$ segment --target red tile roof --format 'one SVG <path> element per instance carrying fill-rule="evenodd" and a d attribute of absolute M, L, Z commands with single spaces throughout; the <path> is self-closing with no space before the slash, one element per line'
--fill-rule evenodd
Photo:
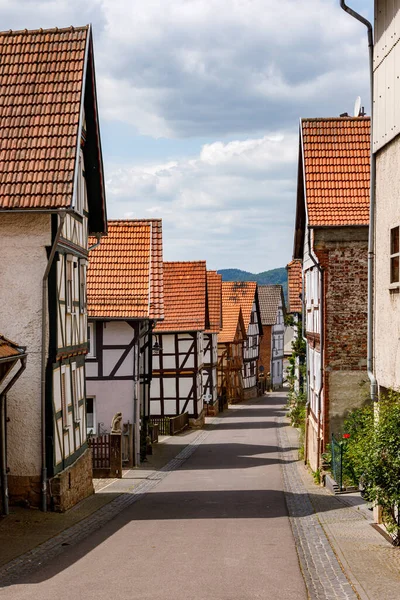
<path fill-rule="evenodd" d="M 222 307 L 223 315 L 223 324 L 222 329 L 218 335 L 218 343 L 230 343 L 234 342 L 238 326 L 242 331 L 242 336 L 244 340 L 247 336 L 246 329 L 243 320 L 242 310 L 239 304 L 228 301 L 227 298 L 223 298 L 223 303 Z"/>
<path fill-rule="evenodd" d="M 11 361 L 14 358 L 18 358 L 20 355 L 25 353 L 24 350 L 15 343 L 6 338 L 0 334 L 0 359 L 5 359 L 10 358 Z"/>
<path fill-rule="evenodd" d="M 287 265 L 288 281 L 288 313 L 302 313 L 302 301 L 300 297 L 302 290 L 302 264 L 301 260 L 294 259 Z"/>
<path fill-rule="evenodd" d="M 348 117 L 322 119 L 301 119 L 301 128 L 308 220 L 310 226 L 333 226 L 368 225 L 369 221 L 370 157 L 370 121 L 369 117 Z"/>
<path fill-rule="evenodd" d="M 104 201 L 104 186 L 97 118 L 97 111 L 90 26 L 75 28 L 28 31 L 0 32 L 0 209 L 55 209 L 71 207 L 73 199 L 73 187 L 80 128 L 81 104 L 85 67 L 89 61 L 90 81 L 94 98 L 89 102 L 93 135 L 97 140 L 94 147 L 96 178 L 102 178 L 96 189 L 97 197 Z M 100 225 L 91 231 L 103 231 Z M 85 110 L 89 107 L 85 100 Z"/>
<path fill-rule="evenodd" d="M 207 271 L 207 285 L 208 305 L 209 319 L 210 325 L 207 331 L 209 333 L 218 333 L 222 327 L 222 276 L 217 273 L 217 271 Z"/>
<path fill-rule="evenodd" d="M 284 312 L 285 306 L 282 286 L 278 284 L 274 285 L 259 285 L 258 290 L 261 319 L 262 325 L 275 325 L 277 322 L 278 311 L 280 304 Z"/>
<path fill-rule="evenodd" d="M 163 322 L 157 324 L 154 333 L 186 331 L 203 331 L 208 327 L 206 302 L 207 302 L 206 261 L 196 262 L 164 262 L 164 297 L 165 317 Z"/>
<path fill-rule="evenodd" d="M 88 312 L 89 317 L 98 318 L 132 319 L 139 318 L 162 319 L 164 311 L 163 294 L 162 231 L 162 222 L 158 219 L 152 220 L 108 220 L 108 235 L 102 238 L 100 245 L 89 252 L 89 264 L 87 282 Z M 89 242 L 94 243 L 96 238 L 91 238 Z"/>
<path fill-rule="evenodd" d="M 253 304 L 256 298 L 257 286 L 256 282 L 241 281 L 237 282 L 229 282 L 225 281 L 222 283 L 223 305 L 223 315 L 225 307 L 229 304 L 237 305 L 241 305 L 244 324 L 247 332 L 250 321 Z"/>

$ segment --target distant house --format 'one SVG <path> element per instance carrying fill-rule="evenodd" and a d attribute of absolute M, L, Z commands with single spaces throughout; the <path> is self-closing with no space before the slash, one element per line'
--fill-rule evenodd
<path fill-rule="evenodd" d="M 91 253 L 88 274 L 88 313 L 89 345 L 86 360 L 87 381 L 86 386 L 87 426 L 94 434 L 109 432 L 114 415 L 121 411 L 123 424 L 134 424 L 136 444 L 134 462 L 139 463 L 139 431 L 145 437 L 149 415 L 150 385 L 152 374 L 152 330 L 157 322 L 163 319 L 163 291 L 162 228 L 161 220 L 108 220 L 108 234 Z"/>
<path fill-rule="evenodd" d="M 26 367 L 26 349 L 20 346 L 0 335 L 0 471 L 1 475 L 0 480 L 0 515 L 7 515 L 9 512 L 9 505 L 7 462 L 7 395 L 19 378 Z"/>
<path fill-rule="evenodd" d="M 205 416 L 203 394 L 203 370 L 204 358 L 203 335 L 209 328 L 207 289 L 207 274 L 205 260 L 196 262 L 164 262 L 164 301 L 165 317 L 163 321 L 157 324 L 154 330 L 153 359 L 153 377 L 150 396 L 150 416 L 174 416 L 187 412 L 193 425 L 203 425 Z"/>
<path fill-rule="evenodd" d="M 10 498 L 46 509 L 65 510 L 93 492 L 91 475 L 92 457 L 88 447 L 85 402 L 85 357 L 87 350 L 86 272 L 89 255 L 88 235 L 101 236 L 107 229 L 105 194 L 95 79 L 92 32 L 90 26 L 77 28 L 11 32 L 0 33 L 2 64 L 0 84 L 2 147 L 2 167 L 0 173 L 0 253 L 1 257 L 0 330 L 10 339 L 23 340 L 30 351 L 26 369 L 8 395 L 8 457 Z"/>
<path fill-rule="evenodd" d="M 292 261 L 287 265 L 288 285 L 288 297 L 287 314 L 292 318 L 293 324 L 286 326 L 285 333 L 285 355 L 289 356 L 293 354 L 293 344 L 297 339 L 299 334 L 298 330 L 301 324 L 302 306 L 302 261 L 298 259 Z M 300 370 L 300 359 L 296 356 L 293 373 L 295 378 L 294 389 L 298 392 L 303 389 L 304 383 Z"/>
<path fill-rule="evenodd" d="M 294 259 L 300 259 L 303 265 L 304 325 L 307 344 L 308 396 L 309 408 L 307 422 L 306 457 L 314 471 L 319 468 L 321 454 L 326 448 L 333 434 L 341 435 L 344 418 L 350 410 L 362 404 L 366 397 L 367 315 L 367 263 L 369 208 L 369 179 L 370 119 L 363 116 L 321 119 L 302 119 L 300 125 L 300 147 Z"/>
<path fill-rule="evenodd" d="M 217 367 L 218 387 L 218 396 L 221 400 L 222 406 L 239 402 L 244 399 L 243 366 L 244 343 L 247 338 L 247 334 L 241 307 L 239 303 L 229 301 L 229 293 L 224 293 L 223 289 L 222 304 L 222 329 L 218 335 L 218 363 Z"/>
<path fill-rule="evenodd" d="M 270 374 L 270 379 L 273 389 L 278 389 L 282 387 L 284 375 L 283 369 L 284 353 L 284 342 L 285 326 L 284 321 L 285 305 L 282 286 L 278 285 L 260 285 L 258 289 L 262 327 L 263 327 L 263 335 L 261 340 L 259 366 L 263 368 L 265 374 Z"/>
<path fill-rule="evenodd" d="M 260 346 L 260 341 L 263 331 L 261 320 L 257 284 L 256 282 L 222 282 L 223 298 L 223 305 L 238 305 L 241 307 L 243 320 L 246 332 L 243 348 L 243 364 L 242 368 L 243 394 L 244 399 L 250 398 L 257 395 L 257 363 L 259 358 Z"/>
<path fill-rule="evenodd" d="M 203 376 L 203 397 L 207 407 L 207 414 L 215 415 L 218 411 L 217 369 L 218 357 L 218 336 L 222 327 L 222 276 L 215 271 L 207 271 L 207 288 L 209 327 L 204 333 L 203 340 L 204 353 Z"/>

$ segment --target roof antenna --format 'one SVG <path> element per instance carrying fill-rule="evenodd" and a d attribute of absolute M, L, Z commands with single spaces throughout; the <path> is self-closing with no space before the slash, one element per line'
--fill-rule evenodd
<path fill-rule="evenodd" d="M 354 111 L 353 113 L 354 117 L 357 117 L 364 116 L 364 107 L 361 107 L 361 98 L 362 97 L 358 96 L 355 101 L 354 107 Z"/>

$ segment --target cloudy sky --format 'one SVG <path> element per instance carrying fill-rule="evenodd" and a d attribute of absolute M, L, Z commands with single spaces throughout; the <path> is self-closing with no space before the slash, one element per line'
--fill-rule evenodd
<path fill-rule="evenodd" d="M 298 122 L 300 117 L 335 116 L 346 111 L 352 113 L 355 98 L 360 95 L 368 109 L 368 66 L 365 28 L 340 10 L 339 0 L 140 0 L 0 0 L 2 30 L 93 24 L 97 80 L 109 218 L 138 218 L 159 217 L 163 219 L 164 255 L 167 260 L 207 260 L 209 268 L 241 268 L 255 273 L 284 265 L 291 259 L 295 203 L 298 142 Z M 372 0 L 349 0 L 350 6 L 372 18 Z"/>

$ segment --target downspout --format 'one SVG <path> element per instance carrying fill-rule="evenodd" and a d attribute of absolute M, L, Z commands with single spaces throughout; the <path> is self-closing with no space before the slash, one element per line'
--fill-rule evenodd
<path fill-rule="evenodd" d="M 372 25 L 368 20 L 346 5 L 345 0 L 340 0 L 340 6 L 344 11 L 367 27 L 369 59 L 370 89 L 371 116 L 370 121 L 370 208 L 369 225 L 368 248 L 368 283 L 367 306 L 367 369 L 370 382 L 370 396 L 372 401 L 377 401 L 377 381 L 374 374 L 373 347 L 374 343 L 373 336 L 374 332 L 373 327 L 373 299 L 374 251 L 375 217 L 375 194 L 376 172 L 376 162 L 373 150 L 373 80 L 374 76 L 373 71 L 373 29 Z"/>
<path fill-rule="evenodd" d="M 0 433 L 1 443 L 0 454 L 1 458 L 0 465 L 0 475 L 3 511 L 4 516 L 9 514 L 8 482 L 7 477 L 6 431 L 6 395 L 16 382 L 26 367 L 26 361 L 27 359 L 26 354 L 20 357 L 21 361 L 21 366 L 0 395 Z"/>
<path fill-rule="evenodd" d="M 49 273 L 52 266 L 58 243 L 60 238 L 66 215 L 66 212 L 59 212 L 60 219 L 58 227 L 49 256 L 42 282 L 42 322 L 41 345 L 41 460 L 42 464 L 41 477 L 41 511 L 47 512 L 47 476 L 46 453 L 46 364 L 47 316 L 48 284 Z"/>
<path fill-rule="evenodd" d="M 88 252 L 90 252 L 91 251 L 99 246 L 101 242 L 102 234 L 96 234 L 97 242 L 88 248 Z"/>

